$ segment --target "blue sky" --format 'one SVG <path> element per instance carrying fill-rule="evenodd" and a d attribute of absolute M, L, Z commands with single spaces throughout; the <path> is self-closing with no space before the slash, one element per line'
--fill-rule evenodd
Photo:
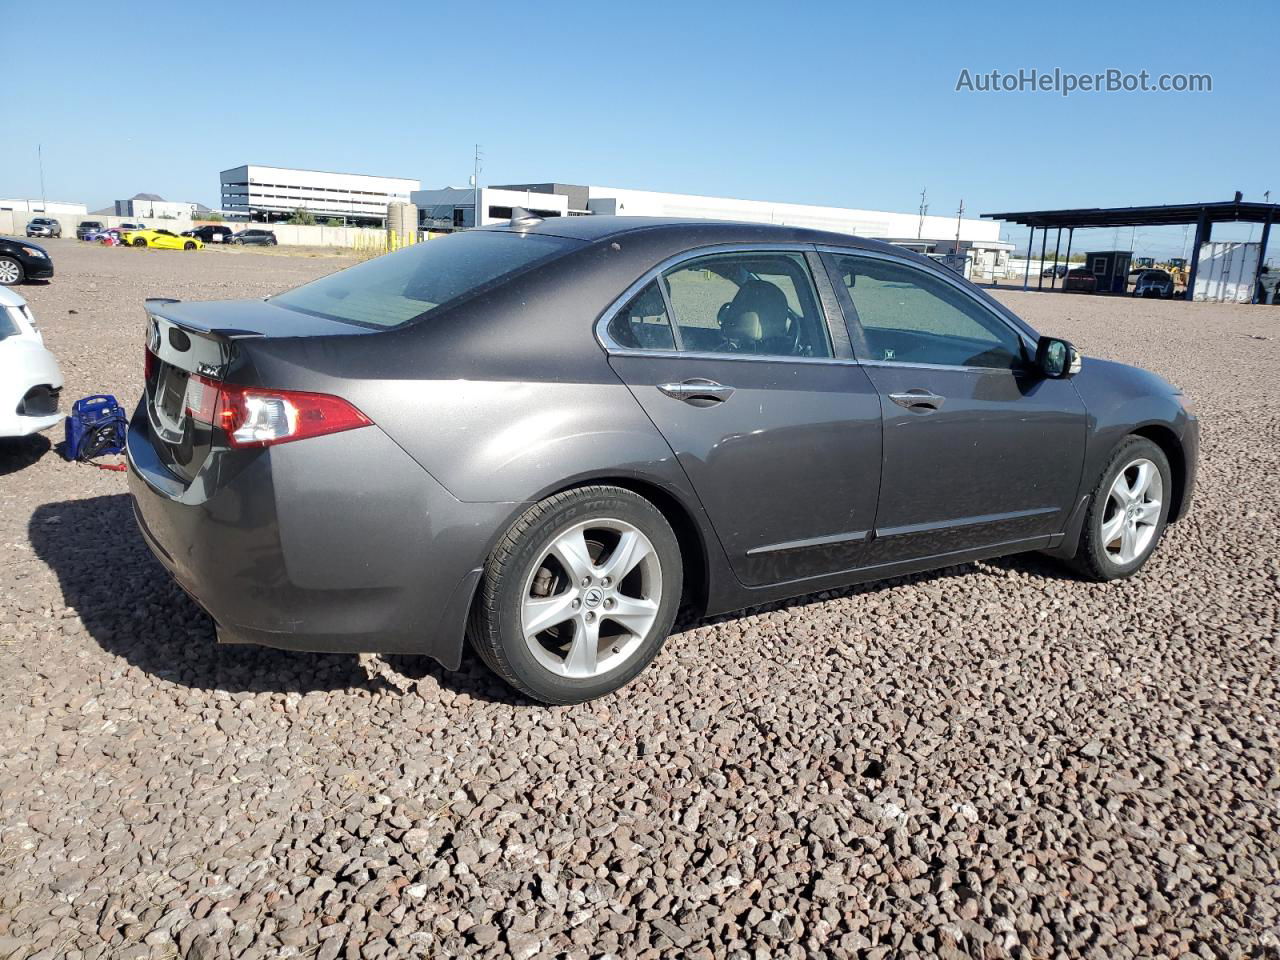
<path fill-rule="evenodd" d="M 914 212 L 926 186 L 932 213 L 953 215 L 962 198 L 969 213 L 1042 207 L 1178 202 L 1280 193 L 1274 11 L 1263 4 L 1241 4 L 1207 17 L 1204 5 L 1165 3 L 1151 10 L 1110 8 L 1110 26 L 1061 5 L 793 3 L 247 3 L 85 4 L 73 2 L 6 4 L 7 28 L 36 61 L 45 38 L 57 59 L 49 68 L 24 67 L 23 115 L 11 120 L 0 154 L 0 196 L 39 196 L 36 143 L 43 144 L 47 197 L 99 205 L 143 191 L 216 205 L 218 170 L 245 162 L 416 177 L 427 187 L 466 183 L 476 142 L 485 154 L 482 182 L 560 181 Z M 1056 68 L 1081 74 L 1105 70 L 1212 74 L 1213 93 L 956 93 L 959 73 Z M 1139 243 L 1179 247 L 1181 229 L 1145 232 Z"/>

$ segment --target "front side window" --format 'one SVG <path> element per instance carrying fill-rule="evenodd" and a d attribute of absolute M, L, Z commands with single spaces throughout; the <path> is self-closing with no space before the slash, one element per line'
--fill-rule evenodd
<path fill-rule="evenodd" d="M 1023 359 L 1021 337 L 1001 318 L 950 283 L 919 268 L 870 257 L 854 255 L 834 255 L 829 259 L 840 281 L 852 301 L 870 352 L 870 360 L 1009 369 L 1020 366 Z"/>
<path fill-rule="evenodd" d="M 683 351 L 791 357 L 832 357 L 832 351 L 825 324 L 803 254 L 762 251 L 710 255 L 682 263 L 662 274 Z"/>
<path fill-rule="evenodd" d="M 440 238 L 405 248 L 327 276 L 270 299 L 272 303 L 326 318 L 380 328 L 397 327 L 419 318 L 446 303 L 575 246 L 575 241 L 533 234 L 476 231 Z"/>

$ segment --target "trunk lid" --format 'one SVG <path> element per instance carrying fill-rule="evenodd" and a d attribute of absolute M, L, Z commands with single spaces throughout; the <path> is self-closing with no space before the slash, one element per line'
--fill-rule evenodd
<path fill-rule="evenodd" d="M 147 299 L 147 359 L 144 403 L 151 429 L 153 446 L 169 470 L 189 484 L 199 471 L 217 441 L 213 425 L 212 395 L 216 395 L 216 384 L 230 378 L 239 383 L 251 367 L 251 343 L 265 339 L 365 334 L 372 330 L 322 318 L 256 300 L 188 303 L 165 299 Z"/>

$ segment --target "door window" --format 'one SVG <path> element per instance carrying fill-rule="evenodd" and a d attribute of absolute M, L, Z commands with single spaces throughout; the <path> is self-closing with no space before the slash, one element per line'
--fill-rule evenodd
<path fill-rule="evenodd" d="M 832 357 L 831 344 L 804 257 L 800 254 L 764 251 L 710 255 L 682 263 L 663 274 L 681 347 L 685 351 L 789 357 Z"/>
<path fill-rule="evenodd" d="M 872 360 L 957 366 L 1013 369 L 1023 363 L 1022 341 L 1016 332 L 997 315 L 951 284 L 921 269 L 875 258 L 852 255 L 835 255 L 831 258 L 840 282 L 853 302 Z"/>
<path fill-rule="evenodd" d="M 626 348 L 670 351 L 675 349 L 675 343 L 663 296 L 656 280 L 649 284 L 610 320 L 608 329 L 611 339 L 620 346 Z"/>

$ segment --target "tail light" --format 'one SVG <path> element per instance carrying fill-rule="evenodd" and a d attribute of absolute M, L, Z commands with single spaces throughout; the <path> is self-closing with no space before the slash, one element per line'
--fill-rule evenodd
<path fill-rule="evenodd" d="M 237 449 L 260 447 L 334 433 L 370 425 L 372 421 L 348 402 L 338 397 L 324 394 L 250 387 L 221 383 L 194 375 L 191 379 L 199 388 L 188 390 L 188 413 L 200 421 L 213 424 L 223 431 L 230 446 Z"/>

